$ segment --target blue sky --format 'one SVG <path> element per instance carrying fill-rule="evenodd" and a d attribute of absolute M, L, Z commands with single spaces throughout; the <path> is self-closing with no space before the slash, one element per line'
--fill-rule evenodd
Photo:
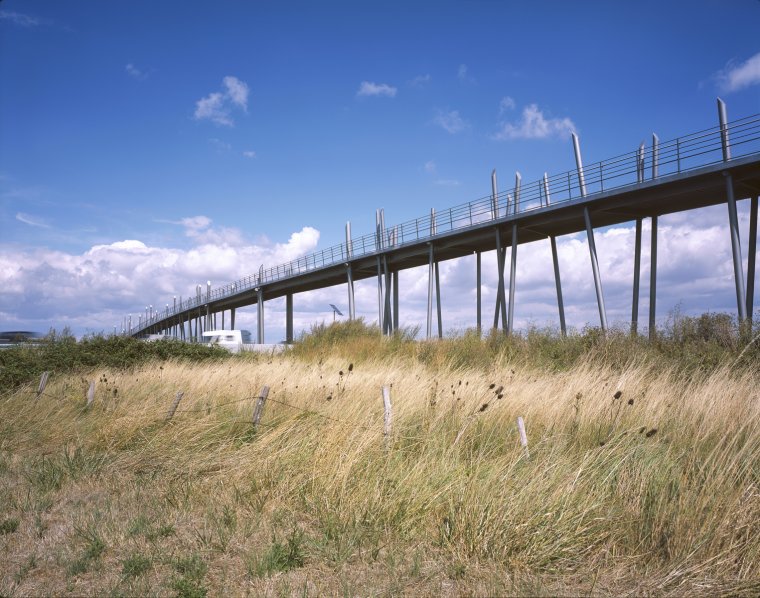
<path fill-rule="evenodd" d="M 569 131 L 579 133 L 587 163 L 632 150 L 656 132 L 663 140 L 716 125 L 715 97 L 725 98 L 731 119 L 760 112 L 759 0 L 668 2 L 213 2 L 4 1 L 0 2 L 0 207 L 0 329 L 70 327 L 77 333 L 111 329 L 127 314 L 191 293 L 198 282 L 219 284 L 342 240 L 345 220 L 350 220 L 356 236 L 373 230 L 375 208 L 384 208 L 388 225 L 489 194 L 491 168 L 506 182 L 519 170 L 526 182 L 574 166 Z M 661 220 L 661 316 L 679 302 L 684 310 L 734 309 L 730 272 L 729 249 L 724 208 Z M 518 276 L 517 323 L 555 324 L 551 279 L 531 279 L 531 267 L 543 271 L 545 247 L 525 248 Z M 622 320 L 630 308 L 630 225 L 601 234 L 608 258 L 601 257 L 609 309 Z M 584 235 L 559 240 L 570 286 L 569 320 L 577 327 L 597 321 Z M 459 329 L 474 323 L 472 266 L 466 261 L 445 265 L 447 328 Z M 332 316 L 328 303 L 345 304 L 345 289 L 332 289 L 297 298 L 297 327 Z M 423 323 L 424 290 L 418 273 L 402 275 L 402 324 Z M 370 290 L 360 291 L 358 308 L 369 320 L 377 314 Z M 274 301 L 267 339 L 280 340 L 284 326 Z M 701 272 L 683 266 L 695 250 L 710 253 Z M 740 205 L 746 242 L 747 206 Z M 255 310 L 241 322 L 255 328 Z"/>

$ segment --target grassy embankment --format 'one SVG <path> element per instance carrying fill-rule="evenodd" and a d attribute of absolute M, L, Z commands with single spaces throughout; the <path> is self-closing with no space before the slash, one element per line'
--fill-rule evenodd
<path fill-rule="evenodd" d="M 591 330 L 564 340 L 536 332 L 517 339 L 467 337 L 431 343 L 379 339 L 376 331 L 352 324 L 321 328 L 283 356 L 225 356 L 166 343 L 151 347 L 124 339 L 58 340 L 43 348 L 0 353 L 4 391 L 0 398 L 0 595 L 173 594 L 188 596 L 235 594 L 405 594 L 477 595 L 621 593 L 758 595 L 760 583 L 760 350 L 719 317 L 682 321 L 654 344 Z M 383 441 L 382 385 L 392 385 L 393 431 L 388 447 Z M 264 383 L 272 387 L 259 430 L 249 425 L 255 396 Z M 525 418 L 530 446 L 529 459 L 519 444 L 515 417 Z M 44 396 L 33 398 L 41 369 L 53 370 Z M 166 424 L 165 414 L 178 390 L 186 393 L 173 420 Z M 98 381 L 94 405 L 87 411 L 83 397 L 90 380 Z"/>

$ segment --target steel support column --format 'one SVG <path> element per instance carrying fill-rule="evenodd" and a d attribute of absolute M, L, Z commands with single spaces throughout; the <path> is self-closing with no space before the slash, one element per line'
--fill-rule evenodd
<path fill-rule="evenodd" d="M 429 243 L 428 284 L 427 318 L 426 337 L 429 340 L 432 336 L 432 303 L 434 288 L 434 252 L 432 243 Z"/>
<path fill-rule="evenodd" d="M 509 306 L 508 315 L 507 334 L 511 335 L 513 331 L 514 305 L 515 299 L 516 266 L 517 258 L 517 224 L 513 224 L 512 229 L 511 265 L 510 272 L 509 297 Z"/>
<path fill-rule="evenodd" d="M 658 216 L 652 216 L 651 221 L 651 243 L 650 266 L 650 288 L 649 311 L 649 340 L 656 340 L 656 292 L 657 270 L 657 232 Z"/>
<path fill-rule="evenodd" d="M 603 331 L 607 331 L 607 320 L 602 287 L 598 263 L 597 254 L 591 222 L 588 208 L 584 206 L 584 218 L 586 227 L 590 256 L 594 278 L 601 327 Z"/>
<path fill-rule="evenodd" d="M 477 330 L 479 337 L 482 333 L 482 319 L 481 298 L 482 300 L 481 291 L 481 252 L 477 251 L 476 254 L 476 305 L 477 303 L 476 312 L 476 324 Z"/>
<path fill-rule="evenodd" d="M 231 329 L 235 330 L 235 308 L 231 308 L 231 313 L 230 318 L 231 324 L 230 322 L 231 328 Z"/>
<path fill-rule="evenodd" d="M 399 272 L 396 271 L 392 273 L 393 309 L 393 332 L 398 331 L 399 327 Z"/>
<path fill-rule="evenodd" d="M 390 271 L 388 266 L 387 255 L 383 255 L 383 260 L 385 283 L 385 287 L 383 329 L 384 334 L 388 335 L 392 335 L 393 326 L 391 292 L 392 294 L 392 274 Z"/>
<path fill-rule="evenodd" d="M 642 218 L 636 218 L 635 241 L 634 263 L 633 282 L 632 311 L 631 320 L 631 335 L 635 337 L 638 333 L 639 299 L 640 276 L 641 254 L 642 224 Z"/>
<path fill-rule="evenodd" d="M 494 322 L 493 328 L 498 330 L 499 326 L 499 316 L 501 313 L 502 329 L 506 330 L 507 319 L 506 308 L 506 300 L 504 275 L 506 256 L 501 244 L 501 234 L 498 228 L 495 230 L 496 240 L 496 251 L 497 259 L 498 279 L 497 294 L 495 307 Z"/>
<path fill-rule="evenodd" d="M 749 235 L 748 258 L 747 286 L 746 290 L 747 316 L 751 323 L 753 316 L 754 302 L 755 265 L 757 249 L 758 202 L 758 196 L 756 195 L 750 199 L 750 224 Z"/>
<path fill-rule="evenodd" d="M 556 289 L 561 333 L 564 338 L 567 334 L 565 316 L 559 266 L 558 259 L 558 255 L 555 236 L 550 236 L 550 241 L 552 253 Z"/>
<path fill-rule="evenodd" d="M 258 330 L 257 339 L 258 344 L 264 344 L 264 298 L 263 289 L 259 287 L 258 291 L 257 306 L 257 326 Z"/>
<path fill-rule="evenodd" d="M 724 172 L 726 183 L 726 190 L 729 218 L 729 222 L 732 250 L 737 301 L 739 320 L 742 322 L 747 319 L 746 302 L 746 295 L 743 268 L 736 202 L 734 194 L 732 177 L 730 173 Z"/>
<path fill-rule="evenodd" d="M 438 337 L 441 338 L 443 337 L 442 319 L 442 311 L 441 302 L 440 287 L 439 264 L 436 260 L 434 265 L 435 271 L 436 300 L 437 308 Z"/>
<path fill-rule="evenodd" d="M 354 286 L 352 268 L 350 263 L 346 265 L 347 271 L 347 284 L 348 294 L 349 316 L 349 320 L 355 320 L 355 301 Z"/>
<path fill-rule="evenodd" d="M 286 342 L 290 344 L 293 342 L 293 294 L 289 292 L 286 296 Z"/>

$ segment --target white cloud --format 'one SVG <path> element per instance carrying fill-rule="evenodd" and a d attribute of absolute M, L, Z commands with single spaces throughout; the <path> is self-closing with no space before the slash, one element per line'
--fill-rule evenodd
<path fill-rule="evenodd" d="M 8 20 L 17 25 L 24 27 L 33 27 L 39 25 L 40 23 L 39 19 L 28 15 L 11 11 L 5 11 L 3 9 L 0 13 L 0 20 Z"/>
<path fill-rule="evenodd" d="M 247 111 L 249 88 L 247 84 L 233 76 L 227 76 L 223 78 L 223 83 L 227 89 L 227 96 L 233 104 L 237 105 L 245 111 Z"/>
<path fill-rule="evenodd" d="M 505 111 L 513 110 L 516 106 L 514 99 L 509 96 L 506 96 L 501 99 L 499 106 L 499 115 L 502 115 Z"/>
<path fill-rule="evenodd" d="M 441 127 L 449 133 L 454 134 L 463 131 L 469 126 L 467 122 L 463 120 L 458 111 L 441 111 L 439 110 L 433 121 L 433 123 Z"/>
<path fill-rule="evenodd" d="M 128 63 L 125 67 L 126 72 L 132 77 L 139 80 L 145 79 L 147 76 L 147 74 L 139 69 L 132 63 Z"/>
<path fill-rule="evenodd" d="M 287 241 L 280 243 L 265 241 L 252 244 L 244 239 L 238 230 L 221 227 L 217 229 L 207 216 L 187 217 L 178 222 L 194 242 L 190 249 L 150 246 L 141 240 L 130 239 L 94 246 L 80 255 L 41 248 L 26 250 L 10 245 L 0 246 L 0 283 L 4 291 L 0 296 L 0 317 L 9 325 L 22 322 L 34 329 L 45 333 L 50 326 L 58 328 L 68 325 L 83 332 L 86 328 L 109 331 L 127 315 L 131 313 L 135 324 L 145 305 L 162 306 L 176 296 L 186 298 L 194 294 L 195 285 L 210 280 L 217 286 L 240 279 L 257 271 L 260 263 L 267 267 L 287 262 L 315 250 L 320 234 L 315 228 L 307 227 L 293 233 Z"/>
<path fill-rule="evenodd" d="M 517 123 L 500 122 L 500 130 L 492 137 L 497 140 L 522 139 L 543 139 L 551 137 L 558 137 L 565 138 L 576 130 L 575 124 L 568 118 L 546 118 L 536 104 L 531 104 L 523 108 L 522 117 Z"/>
<path fill-rule="evenodd" d="M 20 212 L 15 215 L 16 220 L 28 225 L 35 227 L 44 228 L 51 228 L 49 224 L 45 223 L 42 219 Z"/>
<path fill-rule="evenodd" d="M 397 88 L 384 83 L 382 84 L 378 84 L 373 82 L 363 81 L 360 85 L 356 95 L 359 97 L 368 96 L 384 96 L 394 98 L 397 92 Z"/>
<path fill-rule="evenodd" d="M 759 52 L 742 63 L 738 64 L 729 63 L 725 68 L 716 75 L 723 92 L 733 92 L 753 85 L 760 84 L 760 52 Z"/>
<path fill-rule="evenodd" d="M 460 81 L 464 81 L 467 80 L 468 67 L 464 64 L 462 64 L 458 67 L 457 76 Z"/>
<path fill-rule="evenodd" d="M 430 160 L 425 163 L 424 168 L 425 172 L 430 173 L 436 173 L 437 169 L 436 163 L 432 160 Z"/>
<path fill-rule="evenodd" d="M 232 76 L 226 76 L 223 80 L 224 92 L 214 92 L 196 102 L 196 109 L 193 116 L 197 120 L 210 120 L 219 125 L 234 127 L 234 121 L 232 117 L 232 109 L 237 108 L 247 112 L 249 89 L 246 83 Z"/>
<path fill-rule="evenodd" d="M 253 159 L 257 157 L 257 155 L 255 151 L 247 150 L 249 151 L 243 151 L 242 154 L 245 158 Z"/>
<path fill-rule="evenodd" d="M 226 152 L 231 150 L 232 148 L 231 144 L 228 143 L 217 138 L 209 138 L 209 143 L 216 148 L 217 152 Z"/>
<path fill-rule="evenodd" d="M 426 74 L 424 75 L 419 75 L 410 81 L 410 86 L 420 88 L 424 87 L 431 82 L 432 78 L 430 74 Z"/>

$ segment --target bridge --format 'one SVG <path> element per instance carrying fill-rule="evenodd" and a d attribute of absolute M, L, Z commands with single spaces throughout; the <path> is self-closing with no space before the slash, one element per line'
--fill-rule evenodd
<path fill-rule="evenodd" d="M 651 247 L 649 333 L 655 332 L 657 263 L 657 220 L 662 215 L 727 203 L 727 232 L 731 240 L 738 315 L 740 322 L 752 318 L 760 177 L 760 113 L 729 122 L 724 101 L 717 99 L 718 125 L 664 142 L 654 134 L 650 145 L 641 144 L 636 150 L 584 166 L 579 139 L 572 133 L 576 168 L 523 185 L 519 172 L 510 191 L 499 190 L 495 171 L 491 175 L 492 195 L 388 227 L 382 209 L 376 212 L 376 231 L 354 238 L 347 222 L 345 242 L 273 267 L 261 267 L 257 273 L 217 288 L 197 286 L 195 297 L 175 299 L 162 310 L 147 309 L 134 323 L 130 315 L 122 323 L 122 334 L 134 336 L 164 332 L 185 340 L 199 340 L 204 330 L 216 329 L 219 315 L 224 329 L 225 312 L 230 311 L 229 326 L 235 328 L 235 309 L 256 304 L 258 313 L 257 341 L 264 344 L 265 300 L 286 297 L 286 342 L 293 341 L 293 294 L 346 283 L 350 320 L 355 318 L 354 281 L 377 277 L 378 319 L 384 334 L 392 334 L 399 326 L 398 271 L 428 265 L 427 339 L 434 336 L 433 302 L 435 297 L 437 337 L 443 335 L 439 262 L 476 254 L 476 324 L 479 331 L 483 328 L 481 285 L 481 252 L 497 250 L 498 285 L 491 328 L 513 332 L 518 245 L 548 238 L 551 244 L 559 321 L 562 334 L 566 334 L 563 296 L 556 244 L 556 237 L 586 231 L 601 329 L 607 330 L 608 324 L 593 228 L 636 221 L 632 298 L 631 332 L 638 333 L 642 232 L 642 219 L 651 218 Z M 747 280 L 744 275 L 736 202 L 745 198 L 750 200 Z M 511 247 L 509 277 L 506 272 L 507 249 Z"/>

